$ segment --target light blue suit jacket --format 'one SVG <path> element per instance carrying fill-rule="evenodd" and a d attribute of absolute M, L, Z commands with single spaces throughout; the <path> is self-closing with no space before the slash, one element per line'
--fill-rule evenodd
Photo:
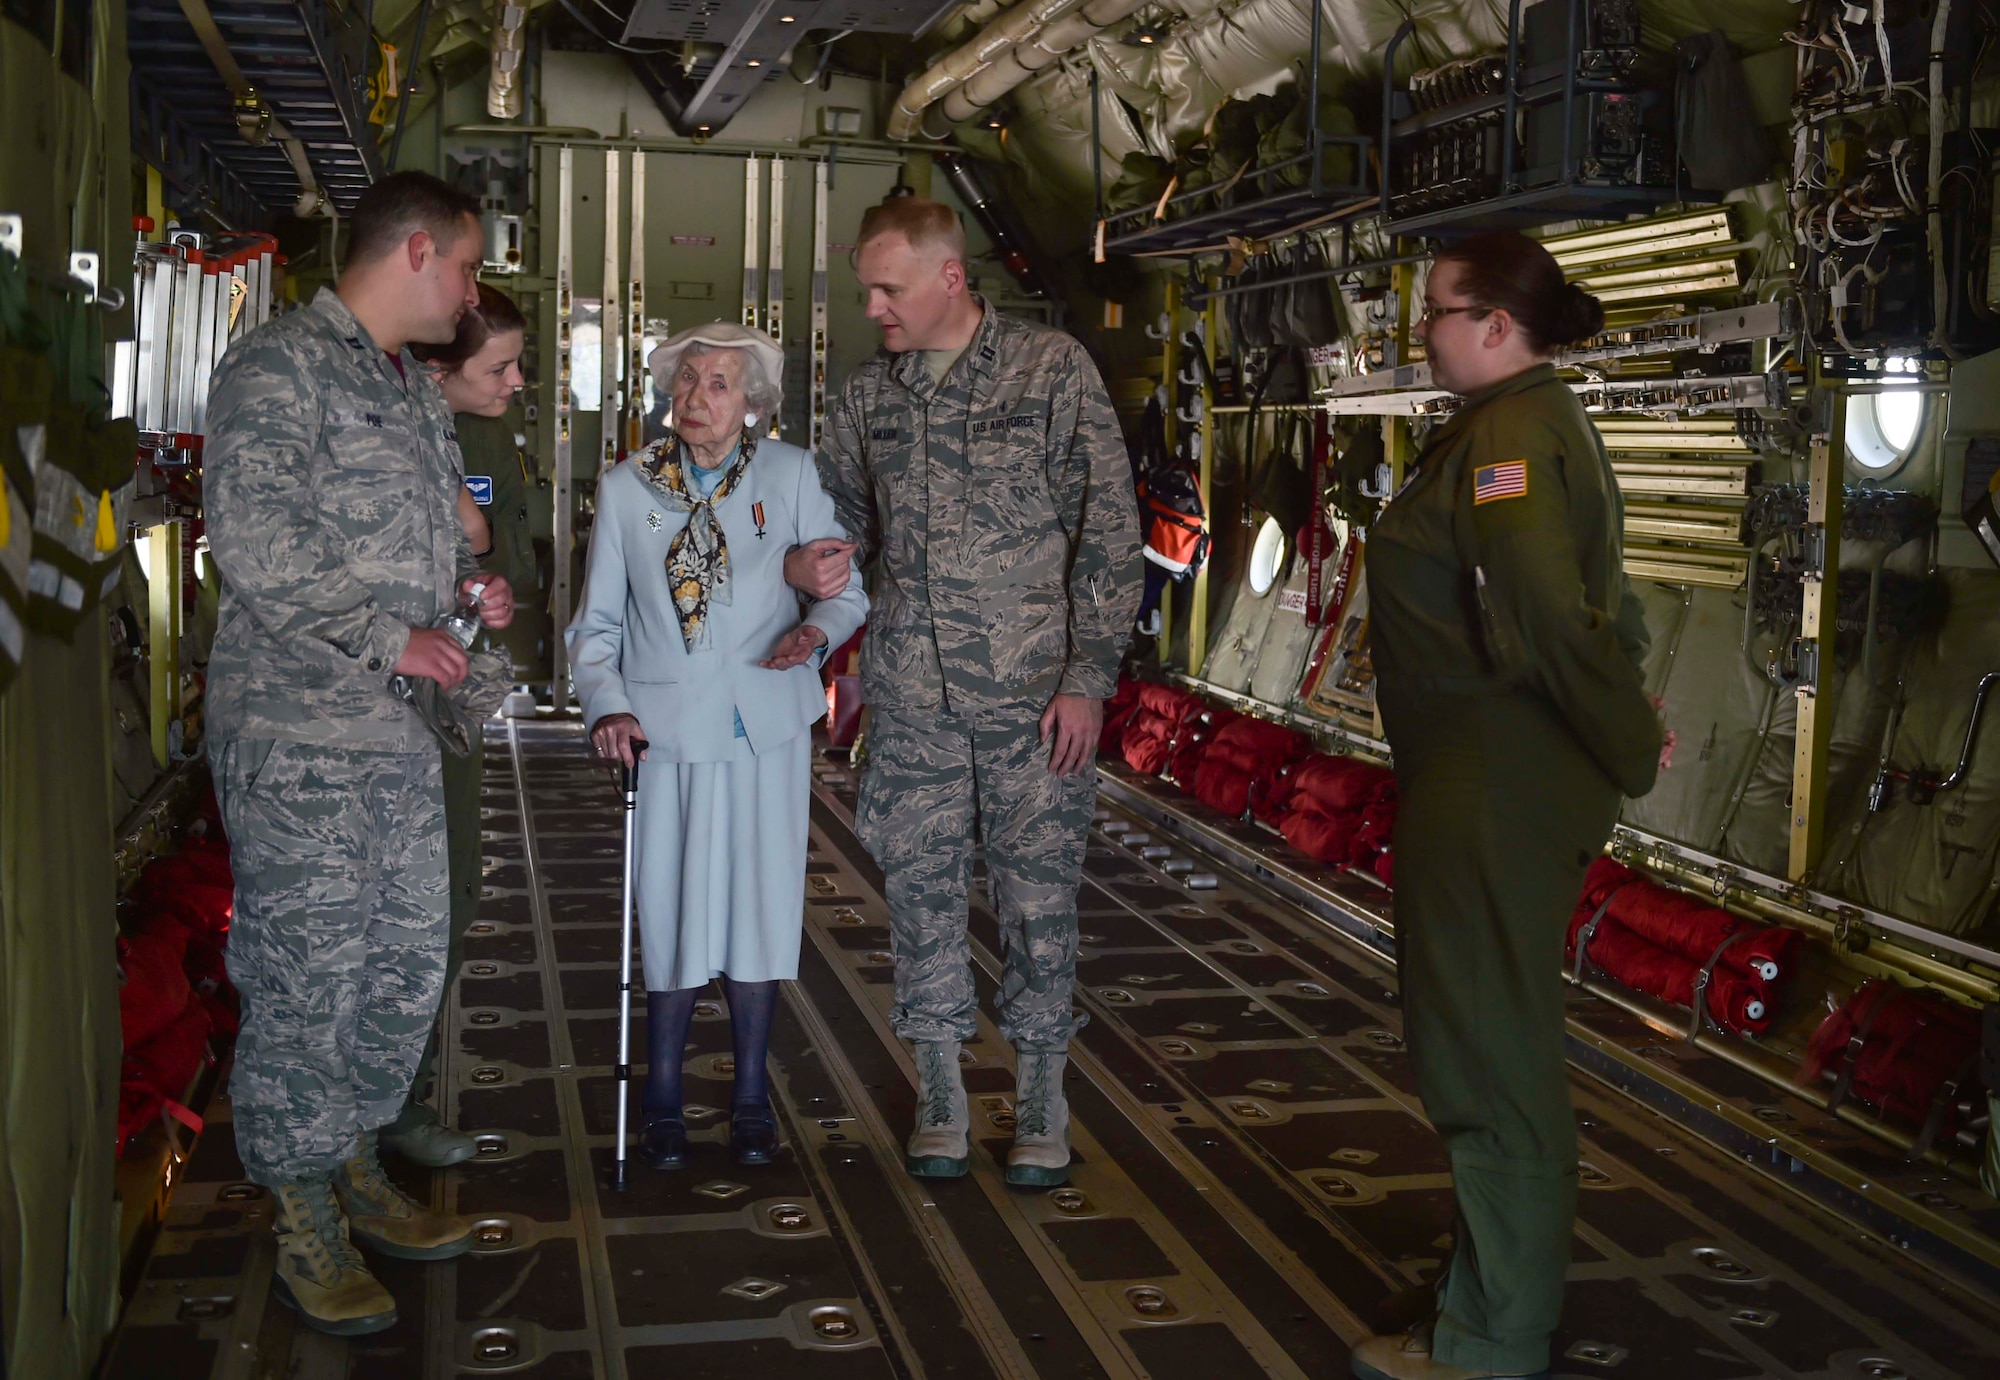
<path fill-rule="evenodd" d="M 801 597 L 784 582 L 783 561 L 788 550 L 817 538 L 843 536 L 832 502 L 822 490 L 811 455 L 795 446 L 765 438 L 737 488 L 714 509 L 729 546 L 732 603 L 710 605 L 710 647 L 688 653 L 670 593 L 666 565 L 669 546 L 689 516 L 667 504 L 632 461 L 615 466 L 600 482 L 583 601 L 566 634 L 574 682 L 588 725 L 617 712 L 633 714 L 642 725 L 652 761 L 706 762 L 732 760 L 746 741 L 735 737 L 732 710 L 741 718 L 750 751 L 759 753 L 809 730 L 828 708 L 812 662 L 780 672 L 759 667 L 782 636 L 804 621 L 815 625 L 836 648 L 864 624 L 869 604 L 857 569 L 841 595 L 801 610 Z M 761 504 L 763 536 L 756 515 Z"/>

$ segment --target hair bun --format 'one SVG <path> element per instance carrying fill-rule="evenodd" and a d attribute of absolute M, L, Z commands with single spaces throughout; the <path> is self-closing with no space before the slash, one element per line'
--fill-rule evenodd
<path fill-rule="evenodd" d="M 1549 344 L 1566 345 L 1592 337 L 1602 332 L 1605 318 L 1602 304 L 1599 299 L 1576 284 L 1566 285 L 1558 318 L 1558 329 Z"/>

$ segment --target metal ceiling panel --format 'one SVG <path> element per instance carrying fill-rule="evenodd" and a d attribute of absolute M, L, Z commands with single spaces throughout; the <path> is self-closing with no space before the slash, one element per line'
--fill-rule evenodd
<path fill-rule="evenodd" d="M 788 52 L 809 31 L 853 30 L 915 36 L 924 32 L 955 8 L 959 0 L 638 0 L 621 36 L 626 43 L 690 42 L 722 45 L 722 54 L 697 61 L 676 76 L 666 76 L 678 100 L 660 102 L 682 133 L 716 130 L 737 113 L 761 82 L 777 75 Z"/>
<path fill-rule="evenodd" d="M 627 23 L 625 41 L 680 39 L 728 43 L 747 30 L 758 29 L 781 52 L 810 30 L 853 30 L 908 35 L 919 35 L 956 6 L 959 0 L 640 0 Z"/>

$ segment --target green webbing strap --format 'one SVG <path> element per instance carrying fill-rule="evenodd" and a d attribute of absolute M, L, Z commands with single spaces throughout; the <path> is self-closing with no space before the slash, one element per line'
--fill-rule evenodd
<path fill-rule="evenodd" d="M 46 343 L 46 336 L 30 308 L 27 274 L 20 261 L 11 254 L 0 251 L 0 344 L 12 344 L 28 348 L 39 348 Z"/>
<path fill-rule="evenodd" d="M 59 396 L 80 407 L 90 416 L 98 416 L 108 411 L 110 399 L 103 376 L 101 330 L 97 319 L 80 295 L 67 295 L 55 314 L 50 351 L 52 364 L 56 370 Z"/>

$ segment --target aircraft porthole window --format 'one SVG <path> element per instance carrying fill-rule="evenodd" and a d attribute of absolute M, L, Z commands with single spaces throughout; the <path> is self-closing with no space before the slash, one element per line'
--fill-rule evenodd
<path fill-rule="evenodd" d="M 1916 383 L 1916 378 L 1900 380 L 1892 376 L 1884 380 L 1884 391 L 1850 397 L 1847 413 L 1846 440 L 1849 455 L 1854 464 L 1870 474 L 1883 475 L 1901 465 L 1908 457 L 1920 436 L 1926 411 L 1926 397 L 1913 387 L 1906 389 L 1895 386 L 1900 382 Z M 1887 361 L 1889 369 L 1897 372 L 1900 366 L 1914 373 L 1915 362 L 1894 359 Z"/>
<path fill-rule="evenodd" d="M 1247 575 L 1250 589 L 1253 595 L 1263 597 L 1274 587 L 1285 564 L 1288 548 L 1288 537 L 1276 519 L 1267 517 L 1257 535 L 1250 557 Z"/>

